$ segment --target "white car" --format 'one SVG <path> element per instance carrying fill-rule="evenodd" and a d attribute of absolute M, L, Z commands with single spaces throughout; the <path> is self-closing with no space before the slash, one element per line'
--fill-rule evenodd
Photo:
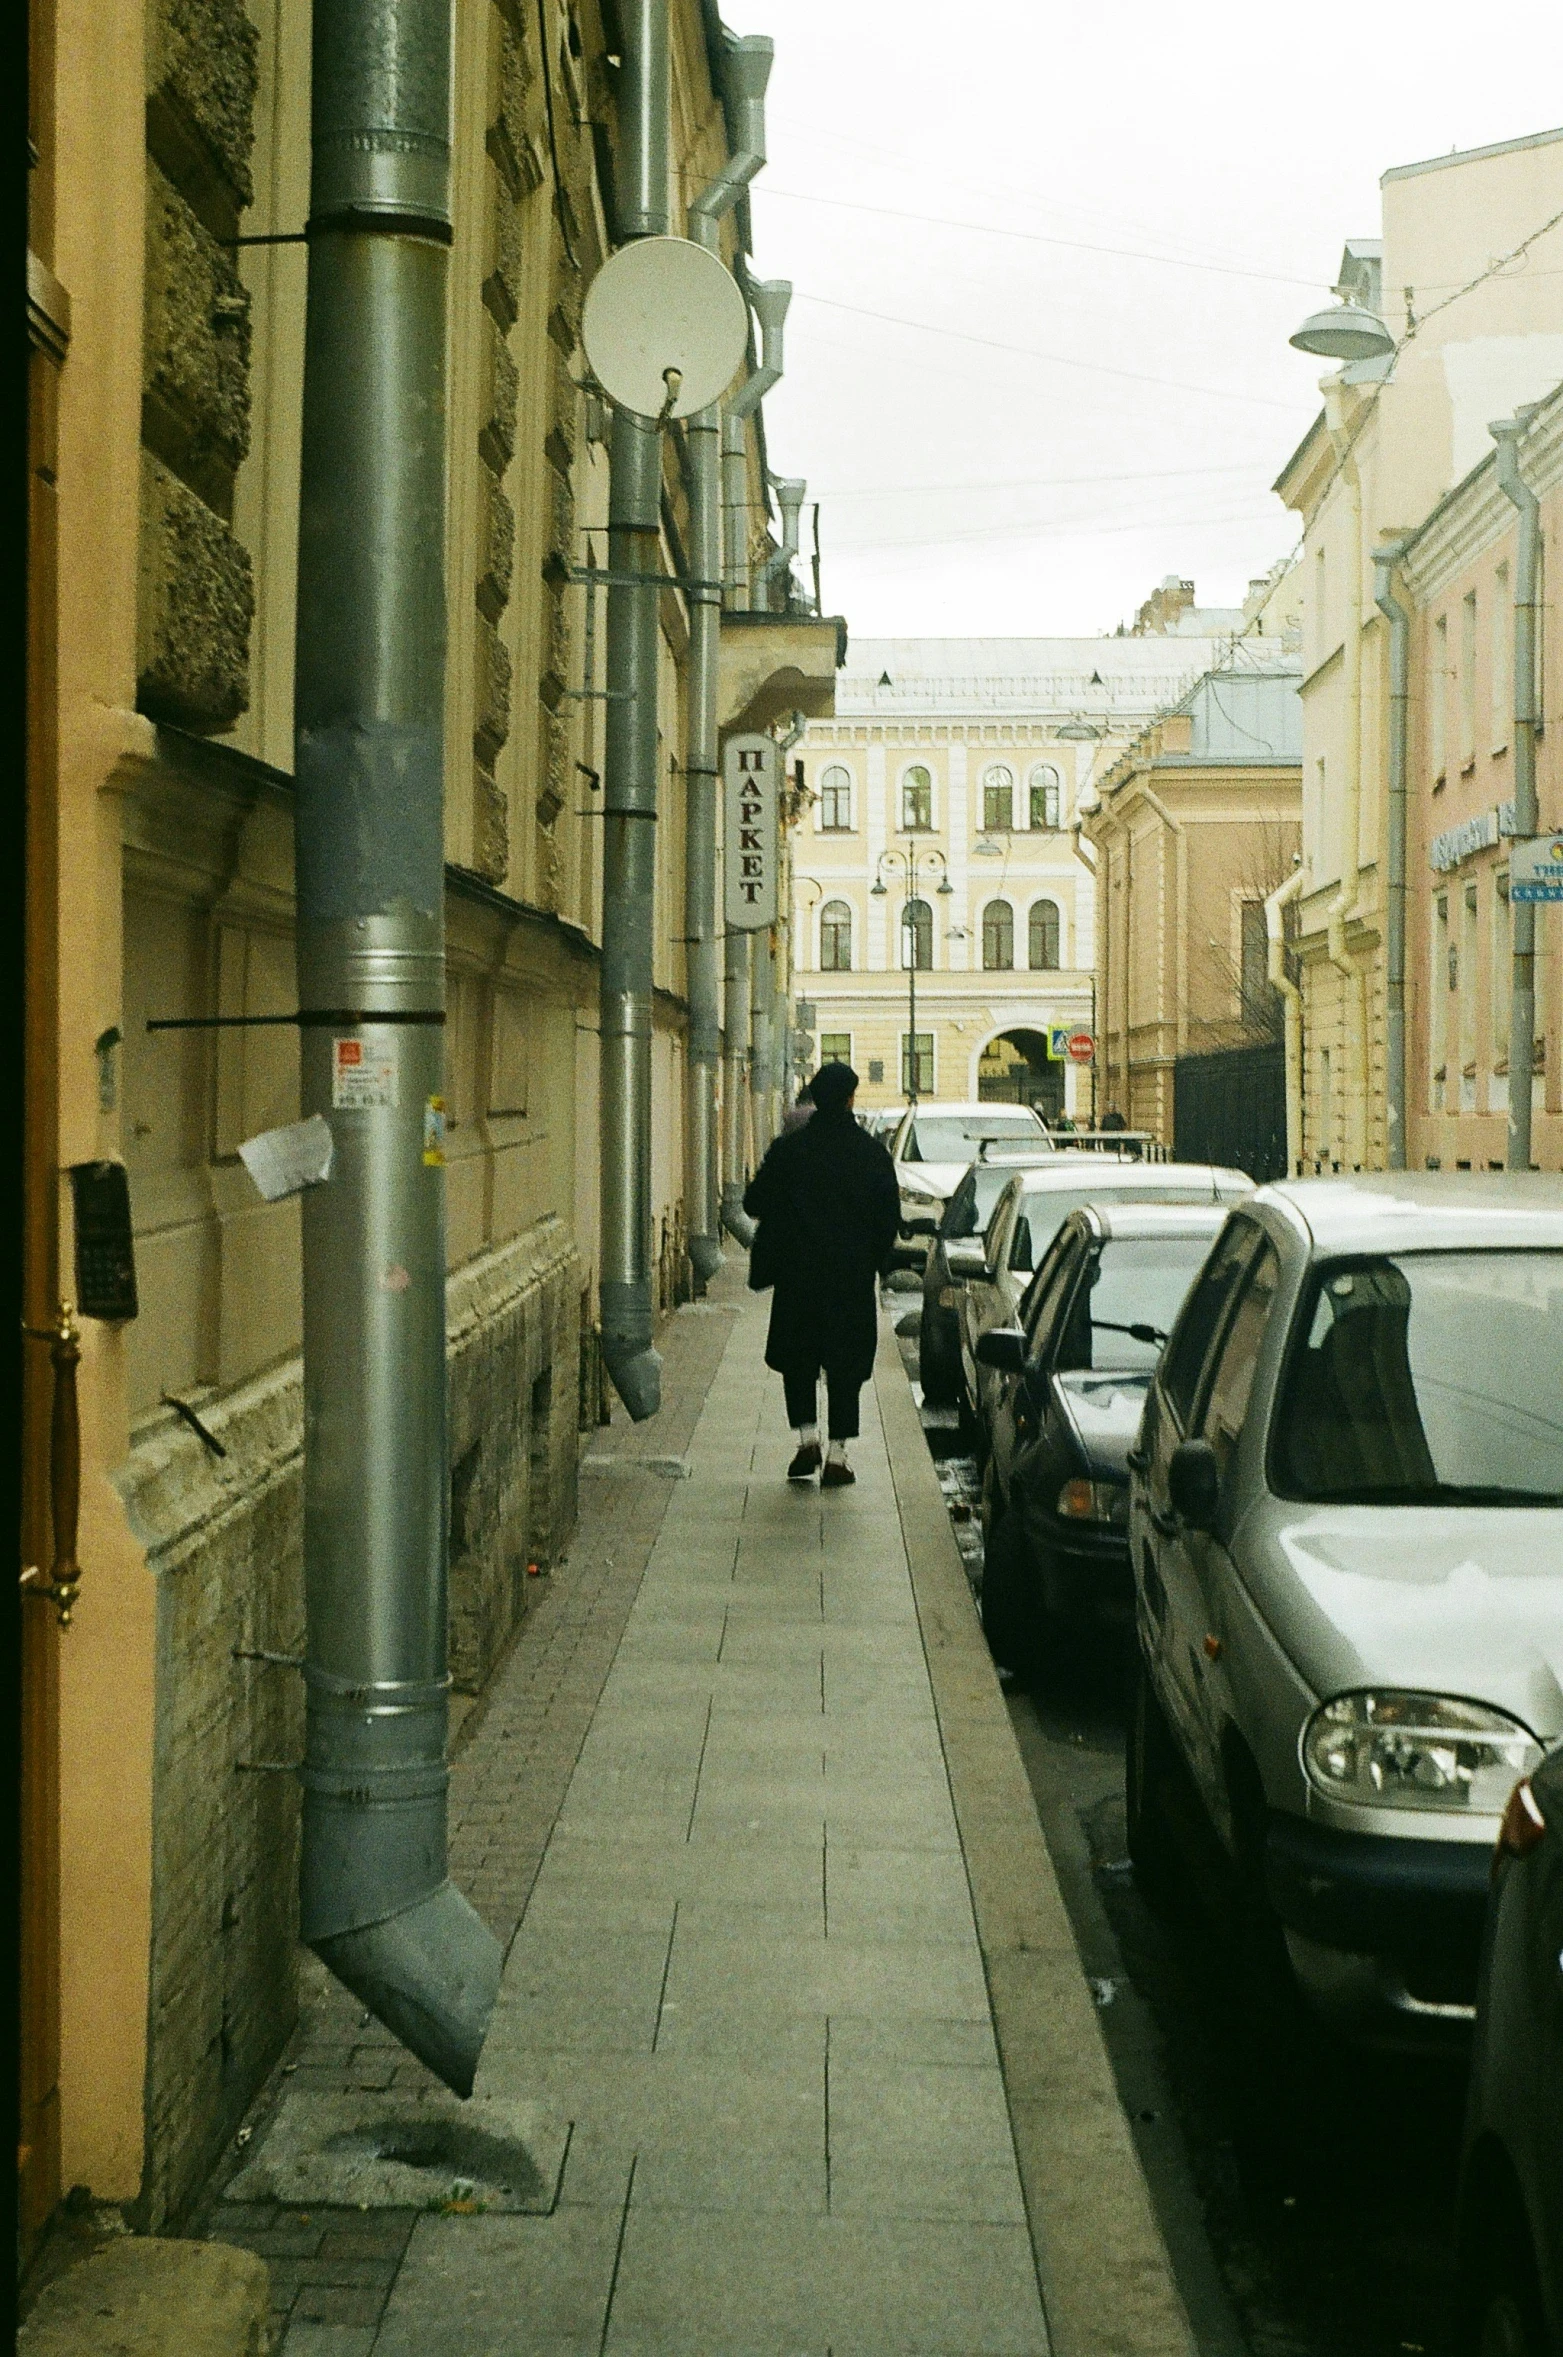
<path fill-rule="evenodd" d="M 985 1150 L 1027 1159 L 1050 1153 L 1054 1145 L 1041 1119 L 1029 1106 L 978 1103 L 934 1104 L 911 1106 L 902 1117 L 890 1147 L 900 1194 L 902 1239 L 896 1258 L 904 1265 L 923 1266 L 928 1241 L 936 1232 L 943 1207 L 973 1163 L 985 1157 Z"/>
<path fill-rule="evenodd" d="M 1563 1181 L 1554 1175 L 1397 1173 L 1266 1186 L 1233 1212 L 1179 1316 L 1150 1388 L 1131 1471 L 1130 1531 L 1141 1663 L 1128 1761 L 1129 1854 L 1152 1883 L 1170 1874 L 1185 1797 L 1196 1801 L 1236 1868 L 1252 1955 L 1285 1953 L 1295 1982 L 1319 2010 L 1367 2033 L 1455 2034 L 1471 2017 L 1494 1843 L 1514 1786 L 1563 1735 Z"/>

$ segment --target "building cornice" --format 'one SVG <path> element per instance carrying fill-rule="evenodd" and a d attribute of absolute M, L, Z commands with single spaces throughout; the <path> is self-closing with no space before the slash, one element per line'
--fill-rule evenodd
<path fill-rule="evenodd" d="M 1496 452 L 1490 453 L 1437 504 L 1409 541 L 1401 565 L 1406 584 L 1419 603 L 1434 597 L 1477 556 L 1515 527 L 1517 513 L 1497 484 Z M 1520 464 L 1526 481 L 1539 496 L 1545 496 L 1563 482 L 1563 389 L 1562 385 L 1541 404 L 1519 443 Z"/>

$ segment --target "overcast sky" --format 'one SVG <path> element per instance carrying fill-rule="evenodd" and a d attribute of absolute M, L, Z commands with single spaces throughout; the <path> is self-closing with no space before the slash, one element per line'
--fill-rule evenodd
<path fill-rule="evenodd" d="M 794 281 L 785 381 L 765 402 L 773 470 L 807 477 L 821 504 L 825 602 L 862 635 L 1084 633 L 1114 628 L 1167 573 L 1193 577 L 1202 603 L 1231 604 L 1296 538 L 1270 485 L 1316 410 L 1321 362 L 1289 350 L 1287 335 L 1329 293 L 1345 237 L 1379 233 L 1378 175 L 1388 166 L 1548 128 L 1563 117 L 1563 10 L 1556 0 L 1509 0 L 1486 15 L 1444 0 L 1318 0 L 1306 11 L 1214 0 L 1054 0 L 727 0 L 733 29 L 774 35 L 767 169 L 754 186 L 755 268 Z"/>

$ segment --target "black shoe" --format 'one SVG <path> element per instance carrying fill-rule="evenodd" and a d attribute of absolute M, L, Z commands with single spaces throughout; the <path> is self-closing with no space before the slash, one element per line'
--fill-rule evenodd
<path fill-rule="evenodd" d="M 826 1463 L 821 1474 L 821 1488 L 855 1485 L 855 1473 L 844 1460 L 833 1460 Z"/>
<path fill-rule="evenodd" d="M 802 1442 L 789 1466 L 787 1478 L 793 1481 L 811 1480 L 819 1471 L 821 1464 L 821 1449 L 818 1443 Z"/>

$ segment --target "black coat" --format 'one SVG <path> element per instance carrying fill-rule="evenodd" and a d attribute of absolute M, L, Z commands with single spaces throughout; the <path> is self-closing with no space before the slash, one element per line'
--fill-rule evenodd
<path fill-rule="evenodd" d="M 818 1365 L 861 1383 L 871 1374 L 877 1337 L 876 1280 L 891 1264 L 899 1223 L 899 1194 L 890 1154 L 845 1111 L 816 1113 L 806 1124 L 776 1139 L 745 1195 L 744 1209 L 761 1223 L 755 1246 L 775 1287 L 765 1362 L 779 1372 Z"/>

